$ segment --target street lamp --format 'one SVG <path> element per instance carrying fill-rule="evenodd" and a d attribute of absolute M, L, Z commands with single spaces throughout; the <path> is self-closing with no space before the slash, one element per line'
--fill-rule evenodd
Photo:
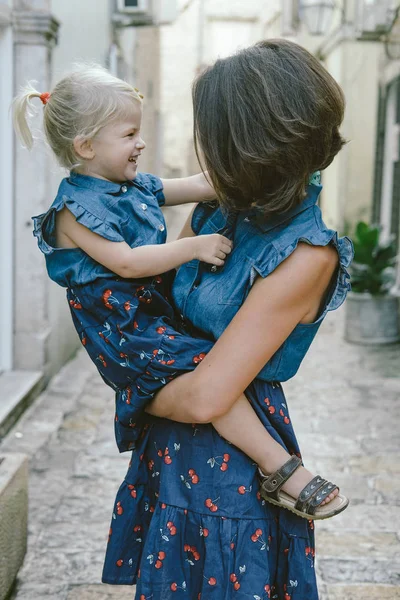
<path fill-rule="evenodd" d="M 335 0 L 299 0 L 299 13 L 300 19 L 306 26 L 311 35 L 324 35 L 328 30 L 331 23 L 331 18 L 335 8 Z"/>

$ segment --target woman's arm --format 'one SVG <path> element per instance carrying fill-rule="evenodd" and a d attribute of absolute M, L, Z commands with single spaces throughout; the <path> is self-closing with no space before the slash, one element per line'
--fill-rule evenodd
<path fill-rule="evenodd" d="M 170 206 L 189 203 L 205 201 L 209 201 L 215 198 L 215 192 L 212 186 L 207 179 L 207 174 L 200 173 L 193 176 L 183 178 L 169 179 L 162 179 L 163 187 L 163 191 L 165 198 L 165 205 Z"/>
<path fill-rule="evenodd" d="M 338 258 L 336 250 L 331 247 L 313 247 L 306 244 L 299 244 L 298 249 L 265 279 L 257 279 L 244 304 L 212 349 L 193 372 L 179 377 L 162 389 L 146 410 L 151 414 L 182 422 L 210 422 L 229 411 L 237 399 L 300 322 L 312 322 L 318 314 L 322 302 L 336 269 Z"/>

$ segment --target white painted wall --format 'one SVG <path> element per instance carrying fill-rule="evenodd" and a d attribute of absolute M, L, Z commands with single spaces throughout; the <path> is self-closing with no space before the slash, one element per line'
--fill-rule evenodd
<path fill-rule="evenodd" d="M 13 179 L 10 175 L 13 171 L 13 134 L 9 108 L 13 95 L 13 43 L 11 27 L 5 23 L 0 25 L 0 70 L 1 74 L 0 85 L 0 212 L 1 216 L 0 223 L 0 285 L 2 292 L 2 307 L 0 313 L 0 371 L 12 369 L 13 364 L 12 352 L 13 330 L 13 267 L 14 259 L 12 234 L 13 228 Z M 11 6 L 11 0 L 7 2 L 1 2 L 0 6 L 7 14 L 7 8 Z"/>
<path fill-rule="evenodd" d="M 52 12 L 56 19 L 60 21 L 58 44 L 53 50 L 52 63 L 52 86 L 66 72 L 71 69 L 74 62 L 85 61 L 91 61 L 99 63 L 105 66 L 110 43 L 110 36 L 109 25 L 110 21 L 109 8 L 109 0 L 64 0 L 52 0 Z M 49 321 L 51 331 L 48 344 L 51 361 L 51 369 L 54 373 L 65 361 L 79 344 L 78 337 L 73 327 L 69 309 L 66 301 L 65 290 L 54 283 L 50 281 L 48 291 L 48 299 Z M 53 159 L 52 164 L 50 191 L 48 206 L 52 203 L 60 181 L 66 174 Z"/>

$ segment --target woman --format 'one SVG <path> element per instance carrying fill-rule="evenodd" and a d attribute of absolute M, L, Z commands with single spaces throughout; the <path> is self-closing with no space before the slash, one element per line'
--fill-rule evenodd
<path fill-rule="evenodd" d="M 198 205 L 191 222 L 192 234 L 222 233 L 233 240 L 233 249 L 223 269 L 215 271 L 194 260 L 179 269 L 173 289 L 175 303 L 189 332 L 202 334 L 217 342 L 193 373 L 183 375 L 166 386 L 148 407 L 149 414 L 126 477 L 118 493 L 103 578 L 106 583 L 137 583 L 137 599 L 275 598 L 281 600 L 318 600 L 315 577 L 313 523 L 264 501 L 260 494 L 257 467 L 249 455 L 261 465 L 263 452 L 257 429 L 245 453 L 225 441 L 210 424 L 226 426 L 237 435 L 245 424 L 234 416 L 244 414 L 237 399 L 244 390 L 259 420 L 278 443 L 291 455 L 300 455 L 280 382 L 293 377 L 327 312 L 341 305 L 349 289 L 347 268 L 352 256 L 351 243 L 325 227 L 316 203 L 322 186 L 309 175 L 328 166 L 344 143 L 338 131 L 343 118 L 344 100 L 340 87 L 312 55 L 294 43 L 270 39 L 210 66 L 195 82 L 193 94 L 196 141 L 219 199 L 219 206 Z M 281 480 L 296 480 L 296 469 L 282 470 L 278 464 L 276 473 L 261 484 L 265 491 L 281 505 Z"/>

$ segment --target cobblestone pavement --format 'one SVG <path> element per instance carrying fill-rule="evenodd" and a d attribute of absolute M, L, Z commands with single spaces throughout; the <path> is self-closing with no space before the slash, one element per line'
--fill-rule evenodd
<path fill-rule="evenodd" d="M 400 598 L 400 546 L 397 532 L 400 523 L 399 438 L 400 391 L 400 346 L 368 348 L 346 344 L 341 338 L 341 309 L 338 315 L 329 316 L 296 378 L 284 386 L 307 467 L 338 483 L 351 498 L 351 505 L 341 516 L 316 524 L 317 540 L 317 566 L 322 600 L 392 600 Z M 85 353 L 81 352 L 57 375 L 4 441 L 0 449 L 4 451 L 26 452 L 30 457 L 30 510 L 28 551 L 14 596 L 14 600 L 95 600 L 134 599 L 134 588 L 106 586 L 99 582 L 114 495 L 127 467 L 128 454 L 119 455 L 113 440 L 113 393 L 102 383 Z"/>

